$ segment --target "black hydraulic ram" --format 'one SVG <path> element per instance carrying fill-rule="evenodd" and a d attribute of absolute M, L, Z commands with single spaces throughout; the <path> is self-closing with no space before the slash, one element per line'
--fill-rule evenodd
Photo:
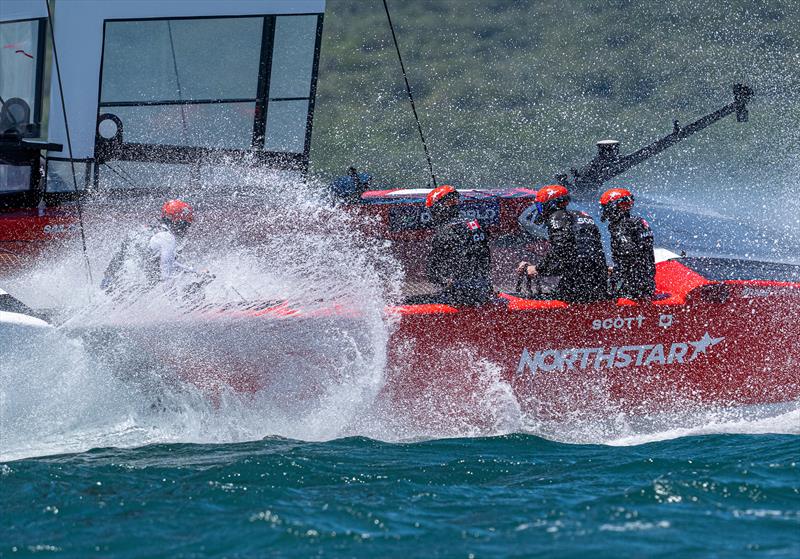
<path fill-rule="evenodd" d="M 672 133 L 628 155 L 619 156 L 619 142 L 615 140 L 604 140 L 597 143 L 598 153 L 588 164 L 579 169 L 571 169 L 571 173 L 556 175 L 556 182 L 567 187 L 578 197 L 594 196 L 605 182 L 627 171 L 631 168 L 658 154 L 673 145 L 729 115 L 735 113 L 738 122 L 747 122 L 748 116 L 747 103 L 753 98 L 753 89 L 743 84 L 733 84 L 734 101 L 682 128 L 675 119 Z"/>

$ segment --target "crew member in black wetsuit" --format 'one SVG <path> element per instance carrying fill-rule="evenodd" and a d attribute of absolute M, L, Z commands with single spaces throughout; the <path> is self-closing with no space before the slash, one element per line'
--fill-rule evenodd
<path fill-rule="evenodd" d="M 535 266 L 528 262 L 521 262 L 517 269 L 518 275 L 526 274 L 530 277 L 541 276 L 561 276 L 553 298 L 572 303 L 588 303 L 608 298 L 608 271 L 599 230 L 591 216 L 581 211 L 572 211 L 567 209 L 570 199 L 568 190 L 563 185 L 548 185 L 538 191 L 535 199 L 537 215 L 535 223 L 546 223 L 550 249 L 539 264 Z"/>
<path fill-rule="evenodd" d="M 634 197 L 629 190 L 621 188 L 612 188 L 601 195 L 600 202 L 602 211 L 601 216 L 602 221 L 608 220 L 614 266 L 611 277 L 614 294 L 618 297 L 633 299 L 645 299 L 653 297 L 655 293 L 655 265 L 653 233 L 648 223 L 642 218 L 630 213 L 634 203 Z"/>
<path fill-rule="evenodd" d="M 464 218 L 459 216 L 460 195 L 453 186 L 443 185 L 431 191 L 427 196 L 425 205 L 430 211 L 435 230 L 427 263 L 427 274 L 430 281 L 441 287 L 441 293 L 434 299 L 438 302 L 456 305 L 476 305 L 488 302 L 492 299 L 492 290 L 490 276 L 490 253 L 487 236 L 477 220 Z"/>

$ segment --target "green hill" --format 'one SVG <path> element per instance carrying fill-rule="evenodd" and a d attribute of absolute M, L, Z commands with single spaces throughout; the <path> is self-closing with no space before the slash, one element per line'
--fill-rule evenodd
<path fill-rule="evenodd" d="M 800 106 L 800 6 L 796 2 L 719 0 L 676 0 L 669 2 L 640 2 L 621 0 L 571 2 L 390 0 L 390 8 L 438 177 L 458 185 L 488 186 L 547 182 L 557 172 L 586 161 L 594 154 L 594 141 L 609 137 L 623 141 L 623 153 L 670 132 L 673 117 L 686 123 L 731 101 L 731 84 L 740 80 L 755 87 L 757 98 L 751 109 L 751 123 L 737 124 L 733 117 L 694 137 L 626 177 L 648 188 L 686 186 L 702 181 L 717 188 L 734 188 L 743 181 L 752 184 L 779 179 L 794 182 L 798 169 Z M 326 178 L 340 173 L 351 163 L 372 172 L 381 183 L 417 187 L 427 183 L 427 169 L 406 95 L 381 0 L 328 0 L 312 150 L 312 170 Z"/>

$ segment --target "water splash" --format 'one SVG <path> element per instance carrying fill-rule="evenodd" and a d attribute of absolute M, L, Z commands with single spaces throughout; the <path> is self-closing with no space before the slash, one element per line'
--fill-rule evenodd
<path fill-rule="evenodd" d="M 122 299 L 108 296 L 85 282 L 79 257 L 60 246 L 43 266 L 8 282 L 8 289 L 31 305 L 54 308 L 53 319 L 60 329 L 50 331 L 47 337 L 4 354 L 0 396 L 3 402 L 2 421 L 14 435 L 2 437 L 0 452 L 4 458 L 42 453 L 69 452 L 107 445 L 137 446 L 154 442 L 221 442 L 250 440 L 274 434 L 314 440 L 336 438 L 382 388 L 386 348 L 393 322 L 383 312 L 386 305 L 397 299 L 403 272 L 382 245 L 362 232 L 363 220 L 319 197 L 320 186 L 245 170 L 239 174 L 240 191 L 230 194 L 222 205 L 211 187 L 191 199 L 199 219 L 188 237 L 182 258 L 217 275 L 200 303 L 190 305 L 181 297 L 180 286 L 132 292 Z M 96 277 L 128 230 L 153 220 L 143 217 L 143 207 L 157 216 L 157 201 L 137 200 L 128 207 L 95 199 L 85 212 L 91 260 Z M 280 371 L 279 380 L 266 378 L 264 385 L 246 386 L 253 366 Z M 263 309 L 277 306 L 285 312 L 262 315 Z"/>

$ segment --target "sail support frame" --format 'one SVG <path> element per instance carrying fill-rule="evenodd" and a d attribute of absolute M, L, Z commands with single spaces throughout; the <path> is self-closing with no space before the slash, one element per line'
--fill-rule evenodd
<path fill-rule="evenodd" d="M 97 148 L 104 143 L 98 132 L 98 117 L 116 107 L 184 105 L 188 107 L 207 105 L 211 107 L 226 103 L 251 103 L 259 106 L 249 133 L 253 144 L 230 149 L 224 147 L 154 143 L 123 139 L 123 147 L 113 152 L 114 158 L 123 161 L 175 163 L 230 161 L 238 158 L 253 165 L 264 165 L 281 169 L 307 172 L 319 51 L 325 0 L 232 0 L 222 3 L 211 0 L 201 0 L 189 3 L 142 0 L 136 3 L 98 2 L 91 0 L 72 0 L 56 3 L 54 30 L 62 63 L 65 102 L 73 146 L 73 158 L 80 161 L 94 161 L 91 185 L 96 187 L 101 183 L 102 151 Z M 307 97 L 269 97 L 269 67 L 264 67 L 267 48 L 273 48 L 273 44 L 265 45 L 263 39 L 259 73 L 259 91 L 252 97 L 228 99 L 212 97 L 201 99 L 157 99 L 140 102 L 102 102 L 103 70 L 106 26 L 111 22 L 168 20 L 173 21 L 230 18 L 263 18 L 265 34 L 270 41 L 274 36 L 275 18 L 281 16 L 304 16 L 317 16 L 313 48 L 313 73 Z M 290 101 L 299 99 L 308 103 L 301 148 L 294 152 L 265 149 L 262 143 L 270 101 Z M 55 86 L 51 88 L 49 140 L 64 144 L 64 119 L 60 105 L 60 93 Z M 49 159 L 56 161 L 67 157 L 66 152 L 49 152 Z"/>

